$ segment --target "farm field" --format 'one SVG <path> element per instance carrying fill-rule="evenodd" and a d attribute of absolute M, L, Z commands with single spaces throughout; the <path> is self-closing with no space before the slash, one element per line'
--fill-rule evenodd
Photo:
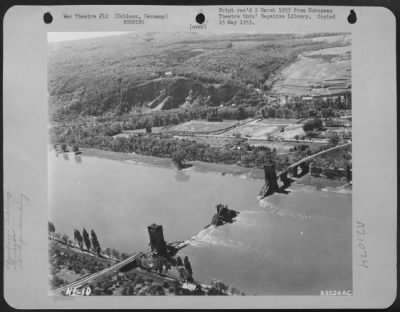
<path fill-rule="evenodd" d="M 233 126 L 239 122 L 235 121 L 228 121 L 216 122 L 212 122 L 197 120 L 194 120 L 187 122 L 180 124 L 179 124 L 168 129 L 168 131 L 175 132 L 173 131 L 182 132 L 210 132 L 222 130 Z"/>
<path fill-rule="evenodd" d="M 287 140 L 295 139 L 296 134 L 300 136 L 305 134 L 302 128 L 304 126 L 301 124 L 295 124 L 296 120 L 294 119 L 263 119 L 261 120 L 255 120 L 233 129 L 224 133 L 223 136 L 235 136 L 239 134 L 241 137 L 245 137 L 251 139 L 266 140 L 269 136 Z"/>
<path fill-rule="evenodd" d="M 315 95 L 331 95 L 340 94 L 347 91 L 351 88 L 351 50 L 349 45 L 325 48 L 306 52 L 299 55 L 296 61 L 280 72 L 275 78 L 275 82 L 271 91 L 276 94 L 298 96 L 306 94 Z M 342 38 L 342 43 L 347 44 L 351 38 L 345 35 Z"/>
<path fill-rule="evenodd" d="M 306 134 L 303 129 L 303 124 L 292 124 L 290 125 L 284 129 L 284 131 L 277 134 L 276 137 L 276 138 L 286 140 L 292 140 L 296 139 L 296 135 L 300 137 L 305 135 Z"/>
<path fill-rule="evenodd" d="M 242 137 L 257 137 L 261 139 L 265 139 L 270 135 L 278 131 L 283 127 L 288 125 L 276 125 L 278 124 L 268 125 L 257 121 L 253 121 L 251 122 L 233 129 L 224 133 L 223 135 L 226 136 L 234 136 L 239 135 Z"/>
<path fill-rule="evenodd" d="M 277 118 L 269 118 L 265 119 L 258 120 L 259 124 L 260 123 L 271 125 L 286 125 L 295 123 L 299 120 L 295 119 Z"/>

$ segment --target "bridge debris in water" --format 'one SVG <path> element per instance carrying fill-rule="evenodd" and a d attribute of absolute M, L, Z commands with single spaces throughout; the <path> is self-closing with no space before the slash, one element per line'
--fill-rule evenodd
<path fill-rule="evenodd" d="M 217 208 L 217 212 L 213 217 L 210 225 L 220 226 L 225 224 L 228 223 L 232 223 L 236 220 L 233 219 L 240 213 L 236 211 L 229 209 L 227 205 L 218 204 L 216 207 Z"/>

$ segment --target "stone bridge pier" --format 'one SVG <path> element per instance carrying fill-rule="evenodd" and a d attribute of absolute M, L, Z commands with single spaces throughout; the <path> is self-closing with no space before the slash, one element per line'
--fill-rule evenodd
<path fill-rule="evenodd" d="M 301 175 L 305 175 L 305 174 L 309 173 L 310 169 L 310 166 L 309 161 L 308 163 L 307 161 L 302 163 L 301 162 L 300 167 L 302 171 L 301 170 Z"/>
<path fill-rule="evenodd" d="M 148 230 L 150 241 L 151 250 L 159 254 L 160 255 L 165 255 L 167 251 L 167 248 L 166 243 L 164 239 L 163 233 L 163 229 L 161 225 L 153 224 L 149 226 L 148 225 Z"/>
<path fill-rule="evenodd" d="M 291 181 L 288 177 L 288 171 L 283 172 L 280 176 L 280 179 L 282 182 L 284 186 L 285 187 L 289 185 Z"/>
<path fill-rule="evenodd" d="M 275 167 L 275 163 L 272 162 L 264 165 L 265 181 L 266 191 L 266 195 L 268 195 L 274 192 L 279 189 L 279 187 L 277 181 L 277 177 Z"/>
<path fill-rule="evenodd" d="M 292 173 L 293 177 L 298 177 L 299 175 L 298 170 L 298 166 L 294 166 L 292 169 Z"/>

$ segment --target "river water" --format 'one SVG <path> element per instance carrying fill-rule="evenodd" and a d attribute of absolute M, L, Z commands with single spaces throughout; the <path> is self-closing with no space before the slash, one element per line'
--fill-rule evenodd
<path fill-rule="evenodd" d="M 275 194 L 261 201 L 255 199 L 264 181 L 234 176 L 197 172 L 192 168 L 182 171 L 136 163 L 132 161 L 119 161 L 87 156 L 61 155 L 57 157 L 53 151 L 48 154 L 49 170 L 49 220 L 53 221 L 57 232 L 66 233 L 73 239 L 73 230 L 85 228 L 89 231 L 94 228 L 103 249 L 110 247 L 126 253 L 143 250 L 148 247 L 147 225 L 154 223 L 163 224 L 165 240 L 169 242 L 190 239 L 191 244 L 180 251 L 181 256 L 188 256 L 192 264 L 195 279 L 208 284 L 215 277 L 239 289 L 247 294 L 284 295 L 296 294 L 319 295 L 321 290 L 352 290 L 351 193 L 342 188 L 332 189 L 318 189 L 298 183 L 292 184 L 288 194 Z M 227 204 L 230 208 L 241 212 L 236 222 L 217 228 L 201 229 L 210 222 L 218 203 Z"/>

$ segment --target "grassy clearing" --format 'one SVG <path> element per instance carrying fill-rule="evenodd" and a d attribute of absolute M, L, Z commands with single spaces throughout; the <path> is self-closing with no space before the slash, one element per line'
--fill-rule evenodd
<path fill-rule="evenodd" d="M 292 124 L 285 128 L 284 131 L 277 134 L 276 137 L 285 140 L 295 140 L 297 136 L 300 137 L 305 136 L 306 134 L 303 129 L 303 125 L 301 124 Z"/>
<path fill-rule="evenodd" d="M 281 127 L 287 126 L 284 124 L 280 125 L 274 124 L 266 124 L 265 122 L 253 121 L 251 122 L 233 129 L 224 133 L 223 136 L 235 136 L 240 135 L 241 137 L 252 138 L 261 138 L 266 139 L 268 136 L 280 131 Z"/>
<path fill-rule="evenodd" d="M 278 118 L 268 118 L 260 120 L 259 119 L 258 123 L 261 123 L 269 125 L 287 125 L 295 123 L 299 120 L 295 119 L 279 118 Z"/>
<path fill-rule="evenodd" d="M 170 131 L 175 131 L 196 132 L 209 132 L 222 130 L 226 128 L 228 128 L 236 124 L 238 122 L 236 121 L 232 121 L 212 122 L 196 120 L 191 121 L 179 124 L 168 129 Z"/>

